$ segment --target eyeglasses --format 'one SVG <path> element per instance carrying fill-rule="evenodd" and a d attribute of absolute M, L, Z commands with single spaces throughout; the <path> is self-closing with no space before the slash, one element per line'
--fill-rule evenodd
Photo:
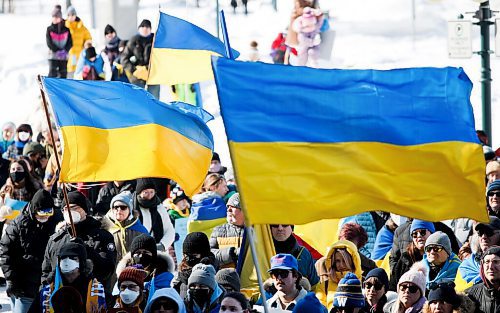
<path fill-rule="evenodd" d="M 271 277 L 275 279 L 281 278 L 284 279 L 288 277 L 290 273 L 290 271 L 288 270 L 274 270 L 270 272 Z"/>
<path fill-rule="evenodd" d="M 429 252 L 433 251 L 437 253 L 441 252 L 444 248 L 441 246 L 434 245 L 430 245 L 426 247 L 425 248 L 425 252 Z"/>
<path fill-rule="evenodd" d="M 411 293 L 416 293 L 419 289 L 418 287 L 412 284 L 400 284 L 399 287 L 400 291 L 405 292 L 403 291 L 408 290 L 410 294 Z"/>
<path fill-rule="evenodd" d="M 500 197 L 500 191 L 492 191 L 494 192 L 489 192 L 488 195 L 490 197 L 497 196 L 495 197 Z"/>
<path fill-rule="evenodd" d="M 378 291 L 382 289 L 383 286 L 384 285 L 378 282 L 373 283 L 369 282 L 365 282 L 364 284 L 364 288 L 367 289 L 371 289 L 373 287 Z"/>
<path fill-rule="evenodd" d="M 134 291 L 139 290 L 139 286 L 136 284 L 121 284 L 119 289 L 122 291 L 125 291 L 123 290 L 128 289 Z"/>
<path fill-rule="evenodd" d="M 116 210 L 125 210 L 129 209 L 128 206 L 124 205 L 117 205 L 113 206 L 113 209 Z"/>
<path fill-rule="evenodd" d="M 415 230 L 411 235 L 413 238 L 417 238 L 418 236 L 419 233 L 421 237 L 425 237 L 426 233 L 427 235 L 427 230 L 425 229 L 417 229 L 419 230 Z"/>
<path fill-rule="evenodd" d="M 160 298 L 152 303 L 151 307 L 151 311 L 164 310 L 164 311 L 171 310 L 176 310 L 178 309 L 178 305 L 174 302 L 168 299 Z"/>
<path fill-rule="evenodd" d="M 290 226 L 292 225 L 286 224 L 271 224 L 270 227 L 273 228 L 279 228 L 281 226 L 283 228 L 285 228 Z"/>

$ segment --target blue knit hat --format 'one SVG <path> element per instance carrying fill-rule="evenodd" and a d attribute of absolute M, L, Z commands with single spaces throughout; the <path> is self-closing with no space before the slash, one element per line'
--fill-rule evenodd
<path fill-rule="evenodd" d="M 348 272 L 339 282 L 336 292 L 335 291 L 333 306 L 336 308 L 363 308 L 365 305 L 365 300 L 362 291 L 362 287 L 360 281 L 354 273 Z"/>
<path fill-rule="evenodd" d="M 411 224 L 410 230 L 410 234 L 412 234 L 415 230 L 422 229 L 426 229 L 433 233 L 435 232 L 435 228 L 433 223 L 431 222 L 424 221 L 422 220 L 414 219 Z"/>
<path fill-rule="evenodd" d="M 487 188 L 487 193 L 491 192 L 489 191 L 500 190 L 500 179 L 498 179 L 494 181 L 489 184 Z"/>
<path fill-rule="evenodd" d="M 322 305 L 316 296 L 313 292 L 308 292 L 302 299 L 298 301 L 294 308 L 292 312 L 299 313 L 323 313 L 327 312 L 326 308 Z"/>

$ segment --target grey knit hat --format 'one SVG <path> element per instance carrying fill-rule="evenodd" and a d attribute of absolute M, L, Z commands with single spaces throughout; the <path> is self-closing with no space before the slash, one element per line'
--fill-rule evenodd
<path fill-rule="evenodd" d="M 110 203 L 110 209 L 112 209 L 115 202 L 118 201 L 125 203 L 129 208 L 130 210 L 132 207 L 132 194 L 128 191 L 124 191 L 113 197 Z"/>
<path fill-rule="evenodd" d="M 218 284 L 223 286 L 224 287 L 228 286 L 232 288 L 233 291 L 235 291 L 239 292 L 241 287 L 240 282 L 240 278 L 237 272 L 234 268 L 226 268 L 219 270 L 216 275 L 215 278 Z"/>
<path fill-rule="evenodd" d="M 449 256 L 452 252 L 450 239 L 449 239 L 448 235 L 440 231 L 437 231 L 429 236 L 426 241 L 424 249 L 431 245 L 437 245 L 442 246 Z"/>
<path fill-rule="evenodd" d="M 76 10 L 74 6 L 69 6 L 67 9 L 67 13 L 66 11 L 67 15 L 77 16 L 75 15 L 77 15 Z"/>
<path fill-rule="evenodd" d="M 193 284 L 201 284 L 209 287 L 212 291 L 216 289 L 217 283 L 215 279 L 215 275 L 216 273 L 214 267 L 210 265 L 199 263 L 192 268 L 192 272 L 188 280 L 188 288 Z"/>
<path fill-rule="evenodd" d="M 240 198 L 240 194 L 238 193 L 234 193 L 229 199 L 227 203 L 227 206 L 230 206 L 241 209 Z"/>

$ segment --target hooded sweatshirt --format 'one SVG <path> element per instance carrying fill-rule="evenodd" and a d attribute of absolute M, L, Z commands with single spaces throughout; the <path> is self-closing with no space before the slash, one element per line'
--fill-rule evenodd
<path fill-rule="evenodd" d="M 178 313 L 187 313 L 185 306 L 183 301 L 177 292 L 172 288 L 165 288 L 161 289 L 158 289 L 153 295 L 150 301 L 148 302 L 144 311 L 144 313 L 151 313 L 151 307 L 154 302 L 159 298 L 161 297 L 165 297 L 173 300 L 177 303 L 178 307 Z"/>

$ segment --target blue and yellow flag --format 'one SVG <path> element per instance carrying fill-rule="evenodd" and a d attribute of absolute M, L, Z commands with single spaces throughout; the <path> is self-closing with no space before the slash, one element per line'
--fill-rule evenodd
<path fill-rule="evenodd" d="M 126 83 L 116 82 L 83 81 L 49 78 L 43 78 L 43 84 L 53 109 L 63 140 L 63 154 L 60 180 L 64 182 L 86 182 L 124 180 L 146 177 L 168 177 L 178 182 L 189 196 L 198 192 L 202 184 L 211 161 L 213 146 L 213 137 L 205 122 L 212 118 L 210 114 L 197 107 L 182 103 L 163 103 L 157 100 L 144 89 Z"/>
<path fill-rule="evenodd" d="M 151 57 L 148 81 L 147 84 L 166 84 L 173 85 L 181 83 L 193 83 L 213 79 L 213 73 L 211 67 L 211 56 L 226 56 L 226 52 L 224 44 L 220 40 L 201 28 L 186 21 L 170 15 L 160 12 L 159 24 L 155 37 Z M 233 54 L 235 58 L 240 54 L 233 48 Z"/>
<path fill-rule="evenodd" d="M 301 224 L 321 219 L 338 218 L 373 210 L 381 210 L 425 220 L 434 221 L 463 217 L 484 221 L 488 219 L 484 197 L 484 176 L 485 164 L 481 146 L 476 136 L 470 97 L 472 83 L 461 68 L 418 68 L 383 71 L 379 70 L 325 70 L 235 61 L 222 58 L 214 58 L 213 65 L 222 114 L 240 189 L 250 222 L 255 224 L 272 223 Z"/>

